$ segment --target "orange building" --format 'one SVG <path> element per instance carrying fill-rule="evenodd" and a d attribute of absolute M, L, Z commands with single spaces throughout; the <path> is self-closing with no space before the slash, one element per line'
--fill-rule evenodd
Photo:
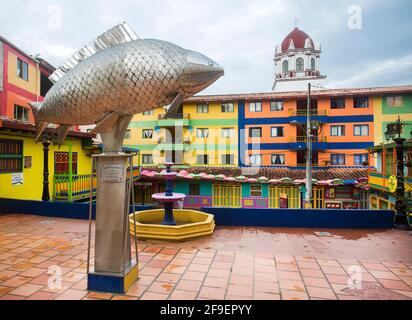
<path fill-rule="evenodd" d="M 0 115 L 12 119 L 33 123 L 34 121 L 28 102 L 38 101 L 42 101 L 48 90 L 51 88 L 52 84 L 48 77 L 53 73 L 55 68 L 44 60 L 39 58 L 34 58 L 23 51 L 6 39 L 0 36 Z"/>
<path fill-rule="evenodd" d="M 221 104 L 230 102 L 238 105 L 238 155 L 240 167 L 254 165 L 266 167 L 305 167 L 307 143 L 306 134 L 307 110 L 307 91 L 295 91 L 293 92 L 278 92 L 243 94 L 204 96 L 189 98 L 185 103 L 202 104 L 206 103 Z M 368 160 L 368 153 L 366 149 L 373 146 L 375 134 L 374 115 L 381 104 L 383 96 L 394 96 L 412 93 L 412 86 L 395 87 L 344 89 L 331 89 L 317 90 L 312 93 L 311 110 L 311 120 L 317 120 L 318 127 L 312 131 L 313 153 L 313 166 L 318 167 L 363 167 Z"/>

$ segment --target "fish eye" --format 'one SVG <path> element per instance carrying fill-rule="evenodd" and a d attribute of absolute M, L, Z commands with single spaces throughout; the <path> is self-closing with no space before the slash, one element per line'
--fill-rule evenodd
<path fill-rule="evenodd" d="M 214 64 L 212 61 L 209 61 L 208 64 L 211 68 Z"/>

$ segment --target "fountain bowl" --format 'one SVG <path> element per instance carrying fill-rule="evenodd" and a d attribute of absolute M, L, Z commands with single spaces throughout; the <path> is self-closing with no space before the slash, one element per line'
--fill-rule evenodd
<path fill-rule="evenodd" d="M 174 209 L 173 214 L 177 224 L 176 226 L 162 225 L 165 213 L 165 209 L 157 209 L 153 210 L 148 210 L 135 213 L 136 221 L 136 234 L 139 239 L 173 241 L 179 242 L 210 235 L 214 232 L 215 226 L 215 221 L 213 215 L 193 210 L 184 210 Z M 132 213 L 129 217 L 130 227 L 130 231 L 133 237 L 135 233 L 134 226 L 134 218 Z"/>

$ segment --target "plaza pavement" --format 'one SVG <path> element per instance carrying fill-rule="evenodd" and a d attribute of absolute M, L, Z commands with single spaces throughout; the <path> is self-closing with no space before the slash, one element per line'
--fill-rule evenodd
<path fill-rule="evenodd" d="M 213 236 L 182 243 L 139 241 L 140 278 L 125 295 L 117 295 L 87 291 L 86 276 L 87 238 L 88 221 L 61 219 L 4 213 L 0 218 L 0 300 L 45 299 L 73 300 L 86 299 L 110 299 L 114 300 L 161 299 L 177 300 L 182 299 L 242 300 L 256 299 L 260 300 L 325 299 L 355 300 L 364 299 L 412 299 L 412 233 L 403 231 L 391 230 L 332 230 L 218 227 Z M 357 288 L 350 286 L 349 275 L 361 271 L 361 285 Z M 319 230 L 330 234 L 316 234 Z"/>

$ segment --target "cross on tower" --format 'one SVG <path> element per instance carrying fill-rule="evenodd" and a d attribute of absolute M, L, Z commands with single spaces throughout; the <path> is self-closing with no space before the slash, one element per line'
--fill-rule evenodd
<path fill-rule="evenodd" d="M 295 22 L 295 26 L 297 29 L 298 21 L 299 21 L 296 16 L 294 22 Z"/>

